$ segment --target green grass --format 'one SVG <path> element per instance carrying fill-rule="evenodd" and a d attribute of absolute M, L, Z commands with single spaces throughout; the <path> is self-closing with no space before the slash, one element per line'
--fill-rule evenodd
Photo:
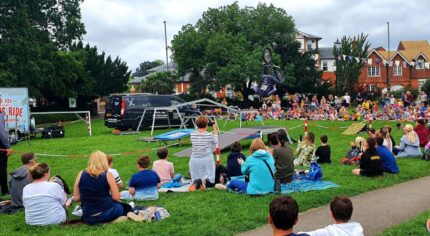
<path fill-rule="evenodd" d="M 214 189 L 203 192 L 183 193 L 161 193 L 159 201 L 151 202 L 138 202 L 137 205 L 159 205 L 165 207 L 171 213 L 171 217 L 163 221 L 144 224 L 128 222 L 113 225 L 87 226 L 68 226 L 32 227 L 25 224 L 23 212 L 13 215 L 0 215 L 0 235 L 24 235 L 36 233 L 46 235 L 110 235 L 119 233 L 123 234 L 160 235 L 232 235 L 264 225 L 267 221 L 268 203 L 278 195 L 269 195 L 261 197 L 252 197 L 220 191 Z M 345 129 L 340 128 L 348 125 L 353 122 L 341 122 L 321 121 L 317 124 L 330 128 L 323 128 L 314 126 L 315 122 L 310 122 L 310 129 L 317 137 L 327 133 L 332 150 L 332 164 L 323 166 L 323 178 L 338 184 L 342 187 L 325 190 L 291 194 L 299 203 L 301 211 L 327 204 L 334 196 L 342 194 L 351 196 L 376 189 L 389 186 L 420 177 L 430 175 L 430 162 L 425 162 L 417 158 L 397 160 L 401 171 L 398 175 L 387 174 L 381 178 L 369 178 L 354 176 L 350 173 L 354 166 L 343 166 L 339 162 L 349 147 L 349 143 L 356 137 L 339 134 Z M 77 123 L 66 126 L 66 138 L 49 140 L 33 139 L 30 146 L 26 141 L 21 143 L 13 148 L 18 152 L 28 152 L 58 154 L 77 154 L 88 155 L 91 151 L 100 150 L 109 153 L 118 153 L 142 150 L 154 160 L 156 156 L 155 151 L 147 149 L 158 147 L 158 143 L 147 143 L 136 141 L 138 137 L 149 136 L 148 130 L 139 135 L 116 136 L 111 134 L 111 130 L 104 127 L 102 120 L 95 120 L 93 124 L 93 137 L 87 136 L 85 125 L 81 123 Z M 72 186 L 78 172 L 86 167 L 87 157 L 50 157 L 38 156 L 38 161 L 48 163 L 51 167 L 51 172 L 62 176 Z M 133 154 L 114 157 L 114 166 L 119 172 L 123 180 L 127 180 L 136 170 L 136 159 L 139 154 Z M 189 158 L 177 158 L 172 154 L 191 145 L 187 144 L 180 147 L 173 147 L 169 148 L 170 155 L 169 160 L 174 163 L 176 172 L 187 175 Z M 303 123 L 303 121 L 267 121 L 265 125 L 273 125 L 287 127 L 293 127 Z M 393 134 L 396 140 L 400 140 L 401 132 L 396 130 L 394 122 L 374 122 L 375 129 L 389 123 L 394 129 Z M 9 161 L 9 171 L 20 166 L 19 154 L 14 154 Z M 303 131 L 303 126 L 289 132 L 295 140 Z M 227 130 L 238 127 L 238 122 L 229 124 L 221 130 Z M 228 152 L 222 152 L 222 159 L 224 163 Z M 163 133 L 168 130 L 156 130 L 156 133 Z M 241 143 L 249 146 L 250 140 Z M 220 122 L 221 127 L 225 124 Z M 245 149 L 244 153 L 249 154 Z"/>
<path fill-rule="evenodd" d="M 385 230 L 380 234 L 377 236 L 394 236 L 401 235 L 405 236 L 409 235 L 413 236 L 424 235 L 429 235 L 429 233 L 426 227 L 426 223 L 429 218 L 430 220 L 430 211 L 428 211 L 412 219 L 407 221 L 403 223 Z"/>

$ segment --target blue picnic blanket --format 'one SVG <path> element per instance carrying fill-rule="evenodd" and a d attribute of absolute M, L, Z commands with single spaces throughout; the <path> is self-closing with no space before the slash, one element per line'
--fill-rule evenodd
<path fill-rule="evenodd" d="M 340 186 L 330 181 L 321 180 L 317 181 L 307 180 L 305 175 L 294 175 L 293 181 L 291 183 L 287 184 L 281 184 L 281 193 L 284 194 L 288 194 L 294 192 L 303 192 L 315 190 L 324 190 L 330 188 L 338 187 Z M 236 176 L 230 178 L 234 179 L 238 179 L 244 181 L 245 181 L 245 176 Z"/>

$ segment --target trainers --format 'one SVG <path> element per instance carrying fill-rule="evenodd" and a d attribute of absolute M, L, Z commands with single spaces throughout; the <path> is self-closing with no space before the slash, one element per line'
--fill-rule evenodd
<path fill-rule="evenodd" d="M 131 207 L 133 211 L 135 208 L 135 203 L 132 201 L 128 203 Z"/>
<path fill-rule="evenodd" d="M 215 187 L 216 189 L 221 190 L 226 190 L 227 188 L 225 185 L 221 184 L 216 184 Z"/>
<path fill-rule="evenodd" d="M 119 217 L 110 223 L 118 223 L 123 222 L 128 220 L 128 217 L 126 216 L 121 216 Z"/>
<path fill-rule="evenodd" d="M 133 213 L 132 212 L 128 212 L 130 213 L 127 213 L 127 217 L 132 220 L 138 222 L 142 222 L 144 221 L 144 217 L 141 216 Z"/>
<path fill-rule="evenodd" d="M 74 212 L 73 210 L 72 215 L 79 217 L 82 217 L 83 213 L 82 209 L 78 204 L 76 207 L 75 205 Z"/>

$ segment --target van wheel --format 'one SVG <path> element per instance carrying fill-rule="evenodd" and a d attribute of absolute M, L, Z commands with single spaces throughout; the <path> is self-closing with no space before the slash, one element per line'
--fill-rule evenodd
<path fill-rule="evenodd" d="M 139 124 L 141 118 L 139 116 L 138 118 L 134 120 L 132 128 L 135 132 Z M 139 131 L 141 131 L 145 129 L 146 128 L 145 121 L 142 121 L 142 123 L 139 129 Z"/>

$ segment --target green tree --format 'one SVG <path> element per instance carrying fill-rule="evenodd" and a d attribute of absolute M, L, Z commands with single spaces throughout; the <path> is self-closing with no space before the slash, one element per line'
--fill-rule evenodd
<path fill-rule="evenodd" d="M 195 26 L 190 24 L 183 26 L 180 32 L 174 36 L 172 43 L 172 56 L 178 67 L 178 73 L 182 75 L 191 72 L 191 92 L 203 93 L 204 89 L 209 86 L 215 89 L 227 84 L 243 91 L 245 98 L 250 93 L 248 81 L 260 81 L 263 71 L 261 56 L 264 47 L 273 48 L 273 59 L 276 64 L 281 66 L 286 78 L 283 89 L 296 90 L 317 91 L 322 73 L 318 73 L 311 53 L 299 53 L 300 44 L 295 41 L 295 29 L 293 18 L 287 14 L 285 10 L 272 5 L 260 4 L 255 8 L 247 7 L 243 9 L 236 3 L 218 8 L 209 8 L 198 21 Z"/>
<path fill-rule="evenodd" d="M 68 48 L 72 44 L 73 40 L 79 40 L 85 32 L 84 26 L 80 20 L 80 11 L 79 4 L 82 0 L 60 0 L 56 1 L 48 0 L 40 0 L 36 1 L 26 0 L 5 0 L 0 2 L 0 84 L 3 86 L 20 86 L 29 88 L 30 96 L 36 97 L 62 95 L 67 94 L 66 87 L 63 83 L 65 79 L 72 77 L 60 78 L 56 77 L 57 72 L 55 66 L 59 64 L 58 60 L 65 63 L 66 61 L 71 62 L 71 58 L 65 59 L 64 56 L 58 53 L 58 49 Z"/>
<path fill-rule="evenodd" d="M 151 74 L 152 75 L 147 76 L 140 86 L 138 88 L 139 91 L 147 93 L 160 94 L 171 94 L 175 91 L 174 90 L 176 82 L 176 77 L 170 72 L 166 72 L 162 71 L 164 72 L 159 72 Z"/>
<path fill-rule="evenodd" d="M 163 65 L 165 63 L 161 60 L 157 60 L 153 61 L 145 61 L 141 63 L 140 64 L 138 68 L 136 68 L 136 69 L 132 74 L 133 77 L 141 77 L 149 74 L 150 73 L 146 71 L 148 70 L 155 67 Z"/>
<path fill-rule="evenodd" d="M 364 66 L 365 62 L 362 58 L 367 58 L 368 51 L 370 47 L 370 44 L 367 39 L 368 35 L 362 34 L 352 37 L 343 36 L 341 40 L 341 44 L 339 49 L 333 48 L 333 53 L 336 59 L 336 91 L 349 92 L 351 95 L 354 91 L 354 86 L 357 82 L 361 72 L 361 68 Z"/>
<path fill-rule="evenodd" d="M 430 79 L 426 80 L 421 89 L 421 91 L 424 91 L 429 97 L 430 95 Z"/>

